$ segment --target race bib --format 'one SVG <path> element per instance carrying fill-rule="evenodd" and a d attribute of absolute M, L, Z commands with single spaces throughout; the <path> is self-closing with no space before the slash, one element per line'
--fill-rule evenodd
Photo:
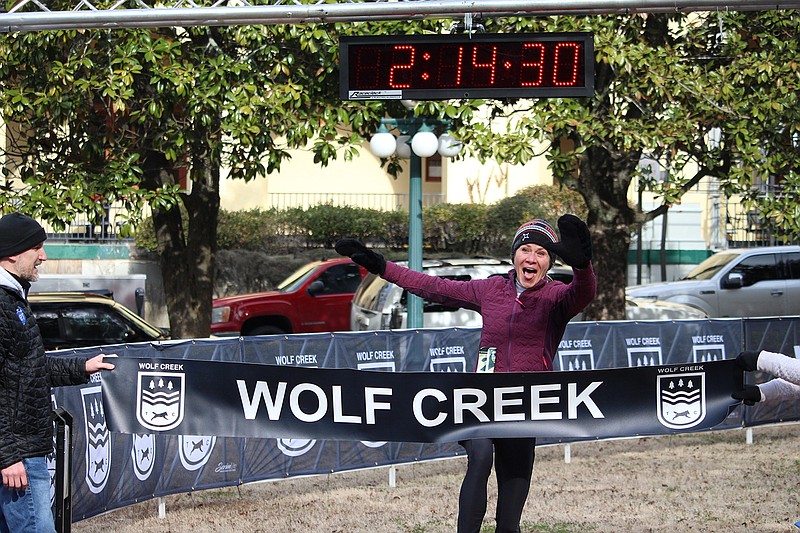
<path fill-rule="evenodd" d="M 476 371 L 480 373 L 493 372 L 494 370 L 496 351 L 496 347 L 481 347 L 479 351 L 477 369 Z"/>

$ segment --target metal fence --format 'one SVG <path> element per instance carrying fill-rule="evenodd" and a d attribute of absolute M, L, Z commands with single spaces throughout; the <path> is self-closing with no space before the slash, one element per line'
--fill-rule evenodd
<path fill-rule="evenodd" d="M 125 212 L 121 204 L 112 204 L 105 206 L 103 214 L 99 216 L 95 213 L 78 215 L 63 229 L 57 229 L 44 223 L 49 242 L 82 243 L 93 243 L 106 244 L 132 241 L 131 237 L 121 237 L 120 231 L 124 219 L 120 215 Z"/>
<path fill-rule="evenodd" d="M 266 199 L 266 207 L 282 210 L 290 208 L 301 208 L 305 209 L 318 205 L 350 206 L 387 211 L 409 211 L 409 194 L 399 193 L 384 194 L 374 193 L 268 193 Z M 422 195 L 422 203 L 423 207 L 439 204 L 443 202 L 443 195 L 439 193 L 427 193 Z"/>

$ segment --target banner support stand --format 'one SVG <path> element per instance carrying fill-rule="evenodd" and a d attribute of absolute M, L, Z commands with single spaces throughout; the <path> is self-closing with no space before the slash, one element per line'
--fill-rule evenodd
<path fill-rule="evenodd" d="M 54 486 L 55 490 L 54 503 L 54 517 L 56 532 L 61 533 L 70 533 L 72 520 L 72 428 L 73 418 L 65 409 L 58 407 L 52 412 L 55 426 L 55 471 Z"/>

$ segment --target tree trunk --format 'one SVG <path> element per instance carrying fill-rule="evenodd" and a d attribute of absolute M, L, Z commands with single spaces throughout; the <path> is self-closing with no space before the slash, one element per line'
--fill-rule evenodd
<path fill-rule="evenodd" d="M 590 147 L 581 162 L 577 179 L 577 187 L 582 193 L 588 207 L 587 223 L 591 230 L 593 249 L 593 264 L 597 277 L 597 294 L 594 300 L 586 309 L 584 315 L 586 320 L 625 320 L 625 288 L 627 284 L 628 253 L 631 241 L 631 228 L 635 227 L 635 212 L 629 204 L 627 193 L 633 173 L 639 160 L 639 153 L 618 153 L 614 155 L 600 147 Z"/>
<path fill-rule="evenodd" d="M 594 255 L 593 265 L 597 276 L 597 295 L 584 312 L 585 320 L 620 320 L 625 319 L 625 288 L 627 281 L 628 251 L 631 241 L 627 226 L 617 222 L 607 223 L 594 223 L 591 227 Z M 594 217 L 590 211 L 590 219 Z"/>
<path fill-rule="evenodd" d="M 156 233 L 167 308 L 172 338 L 201 338 L 209 336 L 213 293 L 214 259 L 216 248 L 217 223 L 220 203 L 219 192 L 219 168 L 211 163 L 207 146 L 194 146 L 191 169 L 191 193 L 184 194 L 182 207 L 163 208 L 158 206 L 152 206 L 154 228 Z M 174 183 L 173 170 L 162 154 L 149 153 L 145 166 L 147 183 Z"/>

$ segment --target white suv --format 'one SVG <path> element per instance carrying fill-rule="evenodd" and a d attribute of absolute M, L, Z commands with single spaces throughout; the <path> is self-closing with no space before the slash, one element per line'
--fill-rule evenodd
<path fill-rule="evenodd" d="M 351 306 L 351 330 L 358 331 L 402 329 L 406 328 L 406 310 L 407 292 L 396 285 L 370 273 L 363 280 L 356 291 Z M 497 275 L 506 276 L 513 267 L 511 261 L 489 258 L 472 258 L 468 259 L 429 260 L 423 261 L 423 271 L 428 274 L 459 280 L 482 279 Z M 678 304 L 651 301 L 646 299 L 626 298 L 626 319 L 633 320 L 705 319 L 707 315 L 694 308 Z M 423 305 L 423 328 L 452 327 L 482 327 L 482 318 L 478 312 L 461 308 L 455 308 L 424 300 Z M 558 261 L 547 274 L 553 279 L 567 283 L 571 281 L 573 274 L 571 268 Z M 580 314 L 573 321 L 583 319 Z"/>
<path fill-rule="evenodd" d="M 800 315 L 800 246 L 778 246 L 744 249 L 731 249 L 715 253 L 697 266 L 687 275 L 679 281 L 659 283 L 630 287 L 626 291 L 627 295 L 651 300 L 681 303 L 695 307 L 713 318 Z"/>
<path fill-rule="evenodd" d="M 356 291 L 351 308 L 351 330 L 356 331 L 402 329 L 406 327 L 406 310 L 407 292 L 396 285 L 370 273 L 364 279 Z M 514 267 L 510 261 L 490 258 L 467 259 L 429 260 L 423 261 L 423 271 L 428 274 L 456 280 L 485 279 L 494 275 L 505 275 Z M 464 327 L 479 327 L 483 324 L 480 314 L 472 310 L 449 307 L 425 300 L 423 304 L 423 328 L 463 326 Z M 397 264 L 405 265 L 404 261 Z"/>

